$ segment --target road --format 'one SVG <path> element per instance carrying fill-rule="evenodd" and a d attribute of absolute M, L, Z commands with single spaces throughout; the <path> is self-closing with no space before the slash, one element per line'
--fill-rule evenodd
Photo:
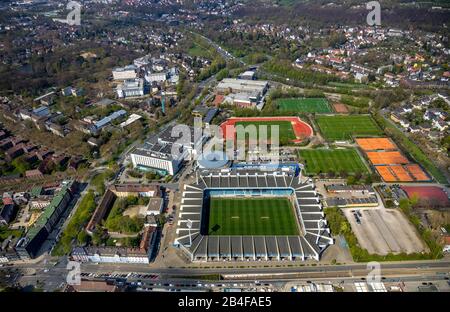
<path fill-rule="evenodd" d="M 206 266 L 194 268 L 157 268 L 140 264 L 105 264 L 83 263 L 81 266 L 83 272 L 111 272 L 115 271 L 122 272 L 135 272 L 159 274 L 182 275 L 187 275 L 224 274 L 253 274 L 266 274 L 319 272 L 343 272 L 363 270 L 367 270 L 367 264 L 363 263 L 359 264 L 330 265 L 326 264 L 306 265 L 298 267 L 250 267 L 244 268 L 240 267 L 238 270 L 234 267 L 210 267 Z M 381 263 L 381 270 L 415 270 L 417 271 L 430 269 L 450 271 L 450 260 L 427 260 L 425 261 L 391 262 Z M 52 270 L 61 272 L 66 270 L 62 265 L 66 261 L 60 261 L 60 265 L 53 267 L 49 267 L 49 265 L 43 262 L 34 264 L 20 263 L 15 264 L 14 267 L 19 268 L 32 268 L 38 270 L 42 270 L 46 268 L 52 268 Z"/>
<path fill-rule="evenodd" d="M 274 283 L 280 283 L 290 281 L 332 281 L 338 283 L 360 281 L 366 279 L 369 271 L 366 264 L 330 265 L 312 265 L 300 267 L 240 268 L 237 273 L 236 268 L 209 268 L 205 267 L 199 268 L 153 268 L 142 265 L 120 264 L 105 264 L 83 263 L 80 270 L 84 275 L 119 274 L 137 273 L 142 274 L 153 274 L 159 276 L 159 286 L 164 287 L 163 283 L 180 284 L 182 280 L 198 283 L 205 279 L 205 275 L 221 274 L 223 278 L 222 283 L 252 283 L 256 280 Z M 435 261 L 392 262 L 381 264 L 381 274 L 383 282 L 429 281 L 440 280 L 447 280 L 450 273 L 450 260 Z M 24 275 L 20 280 L 23 285 L 29 284 L 34 285 L 38 284 L 46 290 L 50 291 L 60 287 L 65 283 L 68 272 L 66 259 L 57 263 L 43 262 L 32 265 L 32 269 L 28 268 L 29 264 L 18 264 L 13 267 L 0 267 L 0 272 L 4 270 L 19 269 Z M 138 276 L 127 280 L 129 282 L 140 282 L 154 285 L 154 278 L 145 278 Z M 102 277 L 106 280 L 110 277 Z M 231 284 L 225 287 L 231 287 Z"/>
<path fill-rule="evenodd" d="M 218 53 L 227 60 L 231 60 L 239 62 L 242 65 L 246 65 L 246 63 L 242 61 L 243 60 L 237 58 L 220 46 L 216 43 L 210 39 L 202 35 L 191 31 L 191 33 L 199 36 L 205 40 L 211 45 L 215 48 Z"/>

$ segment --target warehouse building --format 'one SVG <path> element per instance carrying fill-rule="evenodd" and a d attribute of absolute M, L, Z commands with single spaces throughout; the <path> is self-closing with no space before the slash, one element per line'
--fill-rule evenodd
<path fill-rule="evenodd" d="M 252 108 L 257 107 L 261 109 L 263 106 L 264 95 L 265 95 L 269 87 L 268 81 L 261 81 L 242 79 L 227 79 L 222 80 L 217 87 L 217 92 L 225 95 L 224 101 L 240 107 L 248 108 Z"/>

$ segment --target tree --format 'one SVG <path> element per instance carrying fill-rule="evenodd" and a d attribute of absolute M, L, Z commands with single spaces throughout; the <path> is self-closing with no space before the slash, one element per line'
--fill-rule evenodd
<path fill-rule="evenodd" d="M 354 176 L 348 176 L 347 180 L 347 184 L 350 185 L 354 185 L 356 182 L 356 180 Z"/>
<path fill-rule="evenodd" d="M 341 222 L 340 227 L 340 233 L 343 234 L 347 233 L 349 231 L 348 224 L 346 221 L 342 221 L 344 222 Z"/>
<path fill-rule="evenodd" d="M 30 164 L 25 160 L 23 156 L 15 159 L 11 162 L 15 169 L 18 173 L 22 174 L 26 173 L 24 172 L 31 169 L 31 168 Z"/>
<path fill-rule="evenodd" d="M 82 245 L 86 245 L 89 241 L 90 237 L 83 229 L 82 232 L 81 230 L 77 236 L 77 240 L 78 244 Z"/>
<path fill-rule="evenodd" d="M 405 198 L 401 198 L 399 202 L 399 206 L 405 214 L 409 215 L 411 211 L 411 204 L 409 200 L 410 199 Z"/>

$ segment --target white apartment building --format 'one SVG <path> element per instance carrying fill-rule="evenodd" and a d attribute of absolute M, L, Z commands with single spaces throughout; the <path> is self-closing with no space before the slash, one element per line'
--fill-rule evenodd
<path fill-rule="evenodd" d="M 125 80 L 124 83 L 119 85 L 116 90 L 119 98 L 124 98 L 135 97 L 144 96 L 145 92 L 144 87 L 144 82 L 142 78 L 141 79 L 137 78 L 139 79 Z"/>
<path fill-rule="evenodd" d="M 145 79 L 148 83 L 157 82 L 164 82 L 167 80 L 167 76 L 168 76 L 166 72 L 161 72 L 159 73 L 148 73 L 145 75 Z"/>
<path fill-rule="evenodd" d="M 129 65 L 127 66 L 114 68 L 112 71 L 114 81 L 115 80 L 124 80 L 135 79 L 138 77 L 137 74 L 137 67 L 133 65 Z"/>

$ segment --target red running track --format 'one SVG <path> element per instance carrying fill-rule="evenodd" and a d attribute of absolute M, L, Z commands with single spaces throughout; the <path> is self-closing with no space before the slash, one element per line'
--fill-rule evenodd
<path fill-rule="evenodd" d="M 249 122 L 253 121 L 257 122 L 264 121 L 290 121 L 294 132 L 297 138 L 293 143 L 298 143 L 302 142 L 306 138 L 313 136 L 313 130 L 311 126 L 303 121 L 298 117 L 232 117 L 220 125 L 221 126 L 225 139 L 235 139 L 235 134 L 234 127 L 237 122 Z M 231 132 L 227 132 L 227 126 L 233 126 Z"/>

